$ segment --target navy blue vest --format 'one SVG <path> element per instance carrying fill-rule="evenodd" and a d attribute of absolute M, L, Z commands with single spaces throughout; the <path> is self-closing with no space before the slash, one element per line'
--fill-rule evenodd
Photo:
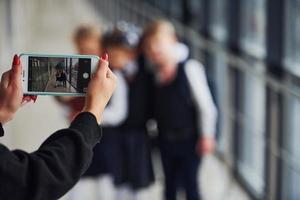
<path fill-rule="evenodd" d="M 144 60 L 143 56 L 138 59 L 138 72 L 132 77 L 125 77 L 128 85 L 129 92 L 129 96 L 128 103 L 129 101 L 128 113 L 128 117 L 120 128 L 127 129 L 125 128 L 136 129 L 146 129 L 146 123 L 151 116 L 153 116 L 152 112 L 153 110 L 153 91 L 154 87 L 153 74 L 145 68 Z"/>
<path fill-rule="evenodd" d="M 197 118 L 195 106 L 190 89 L 189 84 L 184 68 L 185 62 L 179 63 L 177 74 L 175 78 L 172 82 L 167 85 L 157 85 L 156 89 L 155 100 L 155 117 L 157 120 L 159 132 L 162 135 L 166 134 L 179 135 L 177 136 L 196 134 L 198 133 L 197 122 Z"/>

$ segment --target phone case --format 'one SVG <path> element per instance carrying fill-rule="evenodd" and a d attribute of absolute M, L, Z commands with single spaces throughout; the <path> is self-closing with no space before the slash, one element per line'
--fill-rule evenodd
<path fill-rule="evenodd" d="M 31 53 L 22 53 L 19 55 L 21 59 L 22 56 L 32 56 L 41 57 L 45 57 L 66 58 L 64 57 L 73 58 L 94 58 L 98 60 L 99 62 L 100 58 L 98 56 L 94 55 L 88 55 L 70 54 L 49 54 Z M 34 95 L 44 95 L 61 96 L 85 96 L 86 93 L 82 92 L 84 93 L 77 92 L 79 93 L 69 92 L 27 92 L 23 94 Z"/>

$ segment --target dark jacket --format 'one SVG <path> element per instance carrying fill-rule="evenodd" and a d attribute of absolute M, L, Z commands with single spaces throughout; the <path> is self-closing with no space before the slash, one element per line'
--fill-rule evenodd
<path fill-rule="evenodd" d="M 101 135 L 101 129 L 97 123 L 95 116 L 88 112 L 79 114 L 71 124 L 69 128 L 60 130 L 52 135 L 42 144 L 38 150 L 32 153 L 27 153 L 20 150 L 11 151 L 0 143 L 0 199 L 3 200 L 9 199 L 10 200 L 20 199 L 37 200 L 58 199 L 74 186 L 81 176 L 89 166 L 93 153 L 92 149 L 97 142 L 99 142 Z M 3 130 L 1 126 L 0 131 L 3 135 Z"/>

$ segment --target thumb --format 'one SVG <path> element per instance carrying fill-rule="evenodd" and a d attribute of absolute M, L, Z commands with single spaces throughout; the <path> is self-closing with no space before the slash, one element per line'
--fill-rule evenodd
<path fill-rule="evenodd" d="M 15 55 L 13 60 L 11 73 L 10 80 L 10 84 L 15 84 L 19 85 L 21 82 L 22 67 L 20 62 L 20 58 L 17 56 L 19 55 Z"/>
<path fill-rule="evenodd" d="M 97 71 L 96 70 L 96 75 L 100 77 L 105 77 L 107 76 L 108 68 L 109 70 L 108 66 L 108 62 L 106 60 L 100 59 Z"/>

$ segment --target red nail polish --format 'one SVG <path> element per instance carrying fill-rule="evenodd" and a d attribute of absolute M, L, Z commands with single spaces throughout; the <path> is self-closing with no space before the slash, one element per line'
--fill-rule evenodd
<path fill-rule="evenodd" d="M 17 54 L 15 54 L 13 60 L 13 65 L 19 65 L 20 64 L 20 60 Z"/>
<path fill-rule="evenodd" d="M 106 53 L 102 55 L 101 59 L 108 61 L 108 54 Z"/>
<path fill-rule="evenodd" d="M 37 99 L 37 96 L 31 96 L 31 98 L 34 102 L 35 103 Z"/>

